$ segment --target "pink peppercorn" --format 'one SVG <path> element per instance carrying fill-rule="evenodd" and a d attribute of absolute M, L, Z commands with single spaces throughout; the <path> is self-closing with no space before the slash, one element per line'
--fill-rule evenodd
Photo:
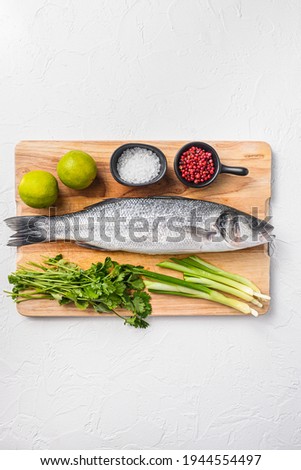
<path fill-rule="evenodd" d="M 181 173 L 182 178 L 190 182 L 197 184 L 205 182 L 209 180 L 214 176 L 215 172 L 215 166 L 212 158 L 212 154 L 200 148 L 192 146 L 186 151 L 181 155 L 180 160 L 179 169 Z"/>

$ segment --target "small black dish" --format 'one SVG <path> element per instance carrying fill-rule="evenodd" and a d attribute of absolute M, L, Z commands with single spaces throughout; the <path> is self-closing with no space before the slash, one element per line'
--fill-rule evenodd
<path fill-rule="evenodd" d="M 111 157 L 110 164 L 110 170 L 112 175 L 116 181 L 126 186 L 139 187 L 145 186 L 156 183 L 162 179 L 165 176 L 167 168 L 167 163 L 166 158 L 162 151 L 156 147 L 147 144 L 137 143 L 128 143 L 130 144 L 125 144 L 117 148 L 113 153 Z M 117 168 L 117 164 L 120 157 L 125 150 L 133 148 L 137 148 L 138 147 L 147 149 L 155 153 L 158 157 L 160 161 L 161 168 L 159 174 L 152 180 L 148 182 L 140 183 L 129 183 L 122 179 L 119 175 Z"/>
<path fill-rule="evenodd" d="M 214 182 L 220 173 L 227 173 L 239 176 L 244 176 L 248 175 L 249 171 L 246 167 L 233 167 L 227 166 L 222 164 L 218 155 L 218 154 L 214 148 L 208 144 L 203 142 L 191 142 L 184 145 L 178 152 L 175 157 L 174 162 L 174 170 L 178 178 L 181 182 L 187 186 L 197 188 L 202 188 L 207 186 Z M 188 181 L 182 177 L 179 166 L 180 159 L 182 154 L 192 147 L 197 147 L 211 153 L 211 157 L 213 160 L 215 168 L 215 172 L 211 179 L 197 184 L 193 182 Z"/>

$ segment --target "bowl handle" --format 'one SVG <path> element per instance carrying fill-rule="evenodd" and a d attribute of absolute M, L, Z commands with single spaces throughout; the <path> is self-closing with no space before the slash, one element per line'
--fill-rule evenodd
<path fill-rule="evenodd" d="M 249 171 L 247 168 L 243 167 L 233 167 L 221 164 L 221 168 L 220 173 L 227 173 L 239 176 L 244 176 L 248 175 Z"/>

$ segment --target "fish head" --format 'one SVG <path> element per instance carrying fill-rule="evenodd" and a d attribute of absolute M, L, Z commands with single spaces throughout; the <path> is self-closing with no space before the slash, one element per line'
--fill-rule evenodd
<path fill-rule="evenodd" d="M 247 248 L 271 242 L 275 236 L 271 234 L 274 227 L 265 220 L 261 220 L 251 215 L 233 210 L 225 210 L 219 217 L 216 223 L 216 228 L 221 236 L 230 248 L 235 249 L 240 249 Z"/>

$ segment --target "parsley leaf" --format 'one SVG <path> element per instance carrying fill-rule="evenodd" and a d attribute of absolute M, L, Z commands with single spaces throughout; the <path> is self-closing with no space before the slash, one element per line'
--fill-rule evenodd
<path fill-rule="evenodd" d="M 39 298 L 56 300 L 60 305 L 72 303 L 81 310 L 92 308 L 99 313 L 112 313 L 123 319 L 125 323 L 136 328 L 145 328 L 149 325 L 145 319 L 151 314 L 150 295 L 144 291 L 145 285 L 139 273 L 141 266 L 121 265 L 107 257 L 104 262 L 93 263 L 87 270 L 82 269 L 77 265 L 64 259 L 59 253 L 56 257 L 44 258 L 43 264 L 29 263 L 30 268 L 22 267 L 8 277 L 9 281 L 14 287 L 9 294 L 15 302 Z M 122 313 L 125 309 L 128 312 Z"/>

